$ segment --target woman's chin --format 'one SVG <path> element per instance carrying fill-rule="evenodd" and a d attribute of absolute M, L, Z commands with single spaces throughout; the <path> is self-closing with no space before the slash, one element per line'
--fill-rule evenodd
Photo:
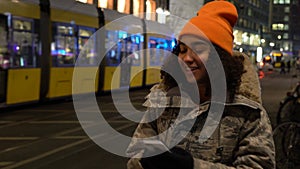
<path fill-rule="evenodd" d="M 187 76 L 186 80 L 188 81 L 186 82 L 193 84 L 191 83 L 196 83 L 197 82 L 193 75 L 189 76 Z"/>

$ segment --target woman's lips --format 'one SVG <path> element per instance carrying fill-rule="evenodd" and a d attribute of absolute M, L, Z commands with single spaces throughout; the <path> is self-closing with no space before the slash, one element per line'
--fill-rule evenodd
<path fill-rule="evenodd" d="M 196 68 L 196 66 L 194 67 L 187 67 L 186 70 L 188 71 L 192 71 L 192 72 L 200 68 L 197 66 Z"/>

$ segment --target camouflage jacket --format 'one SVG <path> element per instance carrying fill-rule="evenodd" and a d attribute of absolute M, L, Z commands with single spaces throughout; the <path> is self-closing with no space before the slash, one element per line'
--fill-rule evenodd
<path fill-rule="evenodd" d="M 257 74 L 248 58 L 242 54 L 235 52 L 235 57 L 245 57 L 244 65 L 247 72 L 243 74 L 241 86 L 235 97 L 234 102 L 225 104 L 224 110 L 218 120 L 218 114 L 208 111 L 213 103 L 207 102 L 200 105 L 195 110 L 195 104 L 187 97 L 178 97 L 177 89 L 171 89 L 173 94 L 167 93 L 163 93 L 162 87 L 158 85 L 153 87 L 144 105 L 148 107 L 148 111 L 144 118 L 152 118 L 161 112 L 163 113 L 155 120 L 148 123 L 140 123 L 135 132 L 133 137 L 142 138 L 156 136 L 168 145 L 176 145 L 186 150 L 193 156 L 194 162 L 194 169 L 201 169 L 216 168 L 220 169 L 245 168 L 253 168 L 270 169 L 275 168 L 275 152 L 270 121 L 266 112 L 262 106 L 259 80 Z M 128 169 L 143 169 L 139 162 L 139 158 L 131 158 L 127 165 Z M 191 126 L 186 134 L 181 131 L 186 126 Z M 129 150 L 136 144 L 134 141 L 130 143 Z M 168 130 L 174 126 L 175 123 L 178 129 Z M 180 141 L 176 142 L 180 136 L 184 135 Z M 182 111 L 184 115 L 181 116 Z"/>

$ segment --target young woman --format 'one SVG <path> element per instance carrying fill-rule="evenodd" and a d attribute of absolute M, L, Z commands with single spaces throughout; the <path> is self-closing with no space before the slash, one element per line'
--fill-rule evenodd
<path fill-rule="evenodd" d="M 232 30 L 237 18 L 237 13 L 234 5 L 225 1 L 213 1 L 205 5 L 198 11 L 198 15 L 190 20 L 180 33 L 178 43 L 173 52 L 172 56 L 166 60 L 162 68 L 162 82 L 152 88 L 147 100 L 144 105 L 148 107 L 148 111 L 134 133 L 128 152 L 135 155 L 128 162 L 128 169 L 196 169 L 219 168 L 223 169 L 240 168 L 261 168 L 268 169 L 275 168 L 275 161 L 274 144 L 272 136 L 272 130 L 268 116 L 262 105 L 259 81 L 255 70 L 248 57 L 241 53 L 232 51 L 233 38 Z M 143 139 L 152 141 L 152 146 L 140 146 Z M 166 150 L 156 144 L 163 144 L 170 149 Z M 219 60 L 222 65 L 217 65 Z M 152 140 L 156 140 L 155 146 Z M 225 82 L 221 81 L 224 76 Z"/>

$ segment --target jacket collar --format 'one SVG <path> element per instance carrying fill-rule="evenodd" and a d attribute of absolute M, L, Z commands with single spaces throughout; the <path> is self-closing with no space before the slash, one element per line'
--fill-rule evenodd
<path fill-rule="evenodd" d="M 259 79 L 256 71 L 248 56 L 246 54 L 236 51 L 233 52 L 233 57 L 243 57 L 244 59 L 244 70 L 246 70 L 246 72 L 242 75 L 241 80 L 241 85 L 240 85 L 238 90 L 236 93 L 234 100 L 232 104 L 238 104 L 247 105 L 254 108 L 261 108 L 262 101 L 261 96 L 261 89 Z"/>

